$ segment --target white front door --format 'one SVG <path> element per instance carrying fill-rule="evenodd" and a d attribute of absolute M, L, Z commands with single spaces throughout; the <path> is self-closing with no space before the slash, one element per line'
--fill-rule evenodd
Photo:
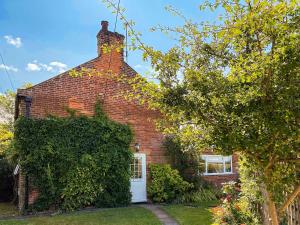
<path fill-rule="evenodd" d="M 134 157 L 132 162 L 131 163 L 130 167 L 131 171 L 131 185 L 132 203 L 142 202 L 146 202 L 147 201 L 146 182 L 146 155 L 143 153 L 134 153 Z"/>

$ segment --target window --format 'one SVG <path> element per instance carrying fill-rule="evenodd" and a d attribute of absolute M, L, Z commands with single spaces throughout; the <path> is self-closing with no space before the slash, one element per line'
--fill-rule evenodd
<path fill-rule="evenodd" d="M 134 157 L 134 160 L 133 158 L 131 165 L 130 163 L 131 179 L 135 180 L 136 179 L 141 179 L 142 177 L 142 158 L 140 157 Z"/>
<path fill-rule="evenodd" d="M 224 174 L 228 174 L 232 173 L 232 156 L 228 156 L 212 155 L 203 155 L 200 157 L 204 160 L 203 164 L 204 168 L 204 175 L 213 175 Z"/>

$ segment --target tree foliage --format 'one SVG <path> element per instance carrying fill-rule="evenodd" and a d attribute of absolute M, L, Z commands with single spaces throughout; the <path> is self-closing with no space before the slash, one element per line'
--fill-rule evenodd
<path fill-rule="evenodd" d="M 14 109 L 15 93 L 11 91 L 8 91 L 3 94 L 0 94 L 0 157 L 2 156 L 3 157 L 5 152 L 8 148 L 13 137 L 13 133 L 14 119 L 13 117 L 14 113 Z"/>
<path fill-rule="evenodd" d="M 0 95 L 0 182 L 0 201 L 11 201 L 13 198 L 13 186 L 14 182 L 13 177 L 13 167 L 11 164 L 10 160 L 7 159 L 11 148 L 11 142 L 13 138 L 14 123 L 13 118 L 14 109 L 15 93 L 11 91 L 8 91 Z"/>
<path fill-rule="evenodd" d="M 203 171 L 202 164 L 203 163 L 199 157 L 199 156 L 196 151 L 184 151 L 180 142 L 175 137 L 167 136 L 166 136 L 163 143 L 163 147 L 164 149 L 167 153 L 170 159 L 170 163 L 172 167 L 173 168 L 179 171 L 179 173 L 184 179 L 185 180 L 192 183 L 197 187 L 203 185 L 204 181 L 202 180 L 200 175 Z"/>
<path fill-rule="evenodd" d="M 8 150 L 12 150 L 11 147 L 11 142 L 13 138 L 14 126 L 14 120 L 15 100 L 16 94 L 15 92 L 11 90 L 7 90 L 6 92 L 2 93 L 0 93 L 0 158 L 5 156 L 10 159 L 11 159 L 11 154 L 13 154 L 13 152 Z M 32 86 L 32 84 L 28 83 L 27 83 L 22 86 L 23 88 L 27 88 Z"/>
<path fill-rule="evenodd" d="M 176 134 L 187 149 L 200 149 L 211 148 L 214 152 L 222 154 L 232 154 L 236 152 L 247 158 L 251 167 L 255 169 L 255 178 L 258 184 L 265 193 L 265 198 L 273 224 L 278 224 L 277 213 L 282 212 L 283 208 L 279 209 L 283 202 L 283 191 L 290 193 L 294 190 L 299 193 L 299 157 L 300 69 L 300 32 L 300 5 L 298 0 L 279 1 L 271 0 L 248 0 L 244 1 L 232 0 L 217 0 L 213 2 L 208 1 L 200 6 L 200 10 L 209 10 L 222 13 L 216 21 L 193 21 L 187 18 L 176 9 L 168 7 L 170 12 L 184 19 L 184 25 L 179 27 L 157 26 L 152 29 L 174 34 L 177 41 L 172 48 L 165 52 L 156 49 L 143 43 L 140 36 L 134 29 L 134 23 L 128 21 L 124 15 L 124 11 L 120 11 L 121 19 L 129 26 L 130 34 L 133 40 L 132 49 L 138 49 L 143 51 L 145 60 L 149 60 L 155 72 L 153 75 L 157 82 L 148 82 L 145 78 L 138 76 L 131 80 L 132 91 L 130 97 L 148 105 L 152 109 L 158 110 L 165 116 L 158 126 L 166 133 Z M 106 0 L 108 7 L 117 8 L 113 1 Z"/>

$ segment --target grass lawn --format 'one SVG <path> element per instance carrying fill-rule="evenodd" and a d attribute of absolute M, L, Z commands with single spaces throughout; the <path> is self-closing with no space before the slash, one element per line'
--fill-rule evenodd
<path fill-rule="evenodd" d="M 137 207 L 128 207 L 130 208 L 125 208 L 105 209 L 101 211 L 93 212 L 84 212 L 74 213 L 66 215 L 61 215 L 49 217 L 40 217 L 32 218 L 24 220 L 14 220 L 0 221 L 0 225 L 37 225 L 159 225 L 161 224 L 157 218 L 149 211 L 143 208 Z"/>
<path fill-rule="evenodd" d="M 198 206 L 194 206 L 176 205 L 170 205 L 162 206 L 162 207 L 167 213 L 178 221 L 180 225 L 211 225 L 212 223 L 212 214 L 209 210 L 211 206 L 216 206 L 215 202 L 211 202 L 213 203 L 204 203 Z"/>
<path fill-rule="evenodd" d="M 14 216 L 18 215 L 18 212 L 15 206 L 9 203 L 0 203 L 0 217 L 3 216 L 1 217 L 6 216 Z"/>

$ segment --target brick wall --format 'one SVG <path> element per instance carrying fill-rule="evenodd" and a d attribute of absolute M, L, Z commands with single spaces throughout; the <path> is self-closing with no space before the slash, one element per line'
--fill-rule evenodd
<path fill-rule="evenodd" d="M 66 111 L 67 107 L 75 109 L 86 115 L 93 115 L 95 104 L 98 98 L 103 101 L 103 108 L 109 117 L 114 120 L 124 124 L 129 124 L 133 129 L 135 137 L 134 143 L 140 143 L 140 152 L 146 153 L 147 157 L 147 162 L 151 162 L 160 163 L 165 162 L 165 157 L 161 146 L 163 135 L 156 131 L 154 121 L 160 115 L 156 112 L 147 110 L 145 107 L 137 105 L 132 102 L 127 101 L 124 97 L 120 95 L 126 87 L 114 80 L 108 79 L 104 77 L 86 77 L 88 76 L 73 78 L 66 73 L 37 85 L 27 90 L 20 90 L 18 92 L 32 97 L 31 112 L 32 117 L 40 118 L 48 115 L 65 116 L 69 115 Z M 105 66 L 101 58 L 97 58 L 91 62 L 95 68 Z M 112 70 L 119 71 L 128 66 L 112 62 Z"/>
<path fill-rule="evenodd" d="M 144 107 L 126 100 L 122 93 L 129 88 L 114 79 L 107 78 L 113 74 L 125 74 L 129 77 L 134 76 L 136 73 L 128 64 L 124 62 L 122 49 L 113 47 L 110 52 L 103 52 L 100 47 L 105 44 L 118 45 L 122 47 L 124 36 L 117 33 L 109 32 L 105 26 L 107 22 L 102 21 L 102 28 L 97 36 L 98 44 L 98 57 L 79 66 L 75 69 L 85 68 L 94 69 L 102 74 L 101 76 L 93 76 L 71 77 L 67 72 L 36 85 L 31 88 L 23 90 L 18 90 L 18 93 L 32 97 L 31 112 L 31 116 L 39 118 L 49 115 L 64 116 L 68 115 L 66 111 L 67 107 L 75 109 L 86 115 L 92 115 L 94 112 L 94 107 L 97 99 L 102 100 L 104 110 L 110 118 L 121 123 L 128 124 L 132 127 L 135 135 L 134 143 L 140 143 L 140 152 L 147 154 L 147 162 L 162 163 L 166 161 L 165 154 L 161 147 L 163 135 L 155 130 L 154 120 L 160 116 L 157 112 L 151 111 Z"/>

